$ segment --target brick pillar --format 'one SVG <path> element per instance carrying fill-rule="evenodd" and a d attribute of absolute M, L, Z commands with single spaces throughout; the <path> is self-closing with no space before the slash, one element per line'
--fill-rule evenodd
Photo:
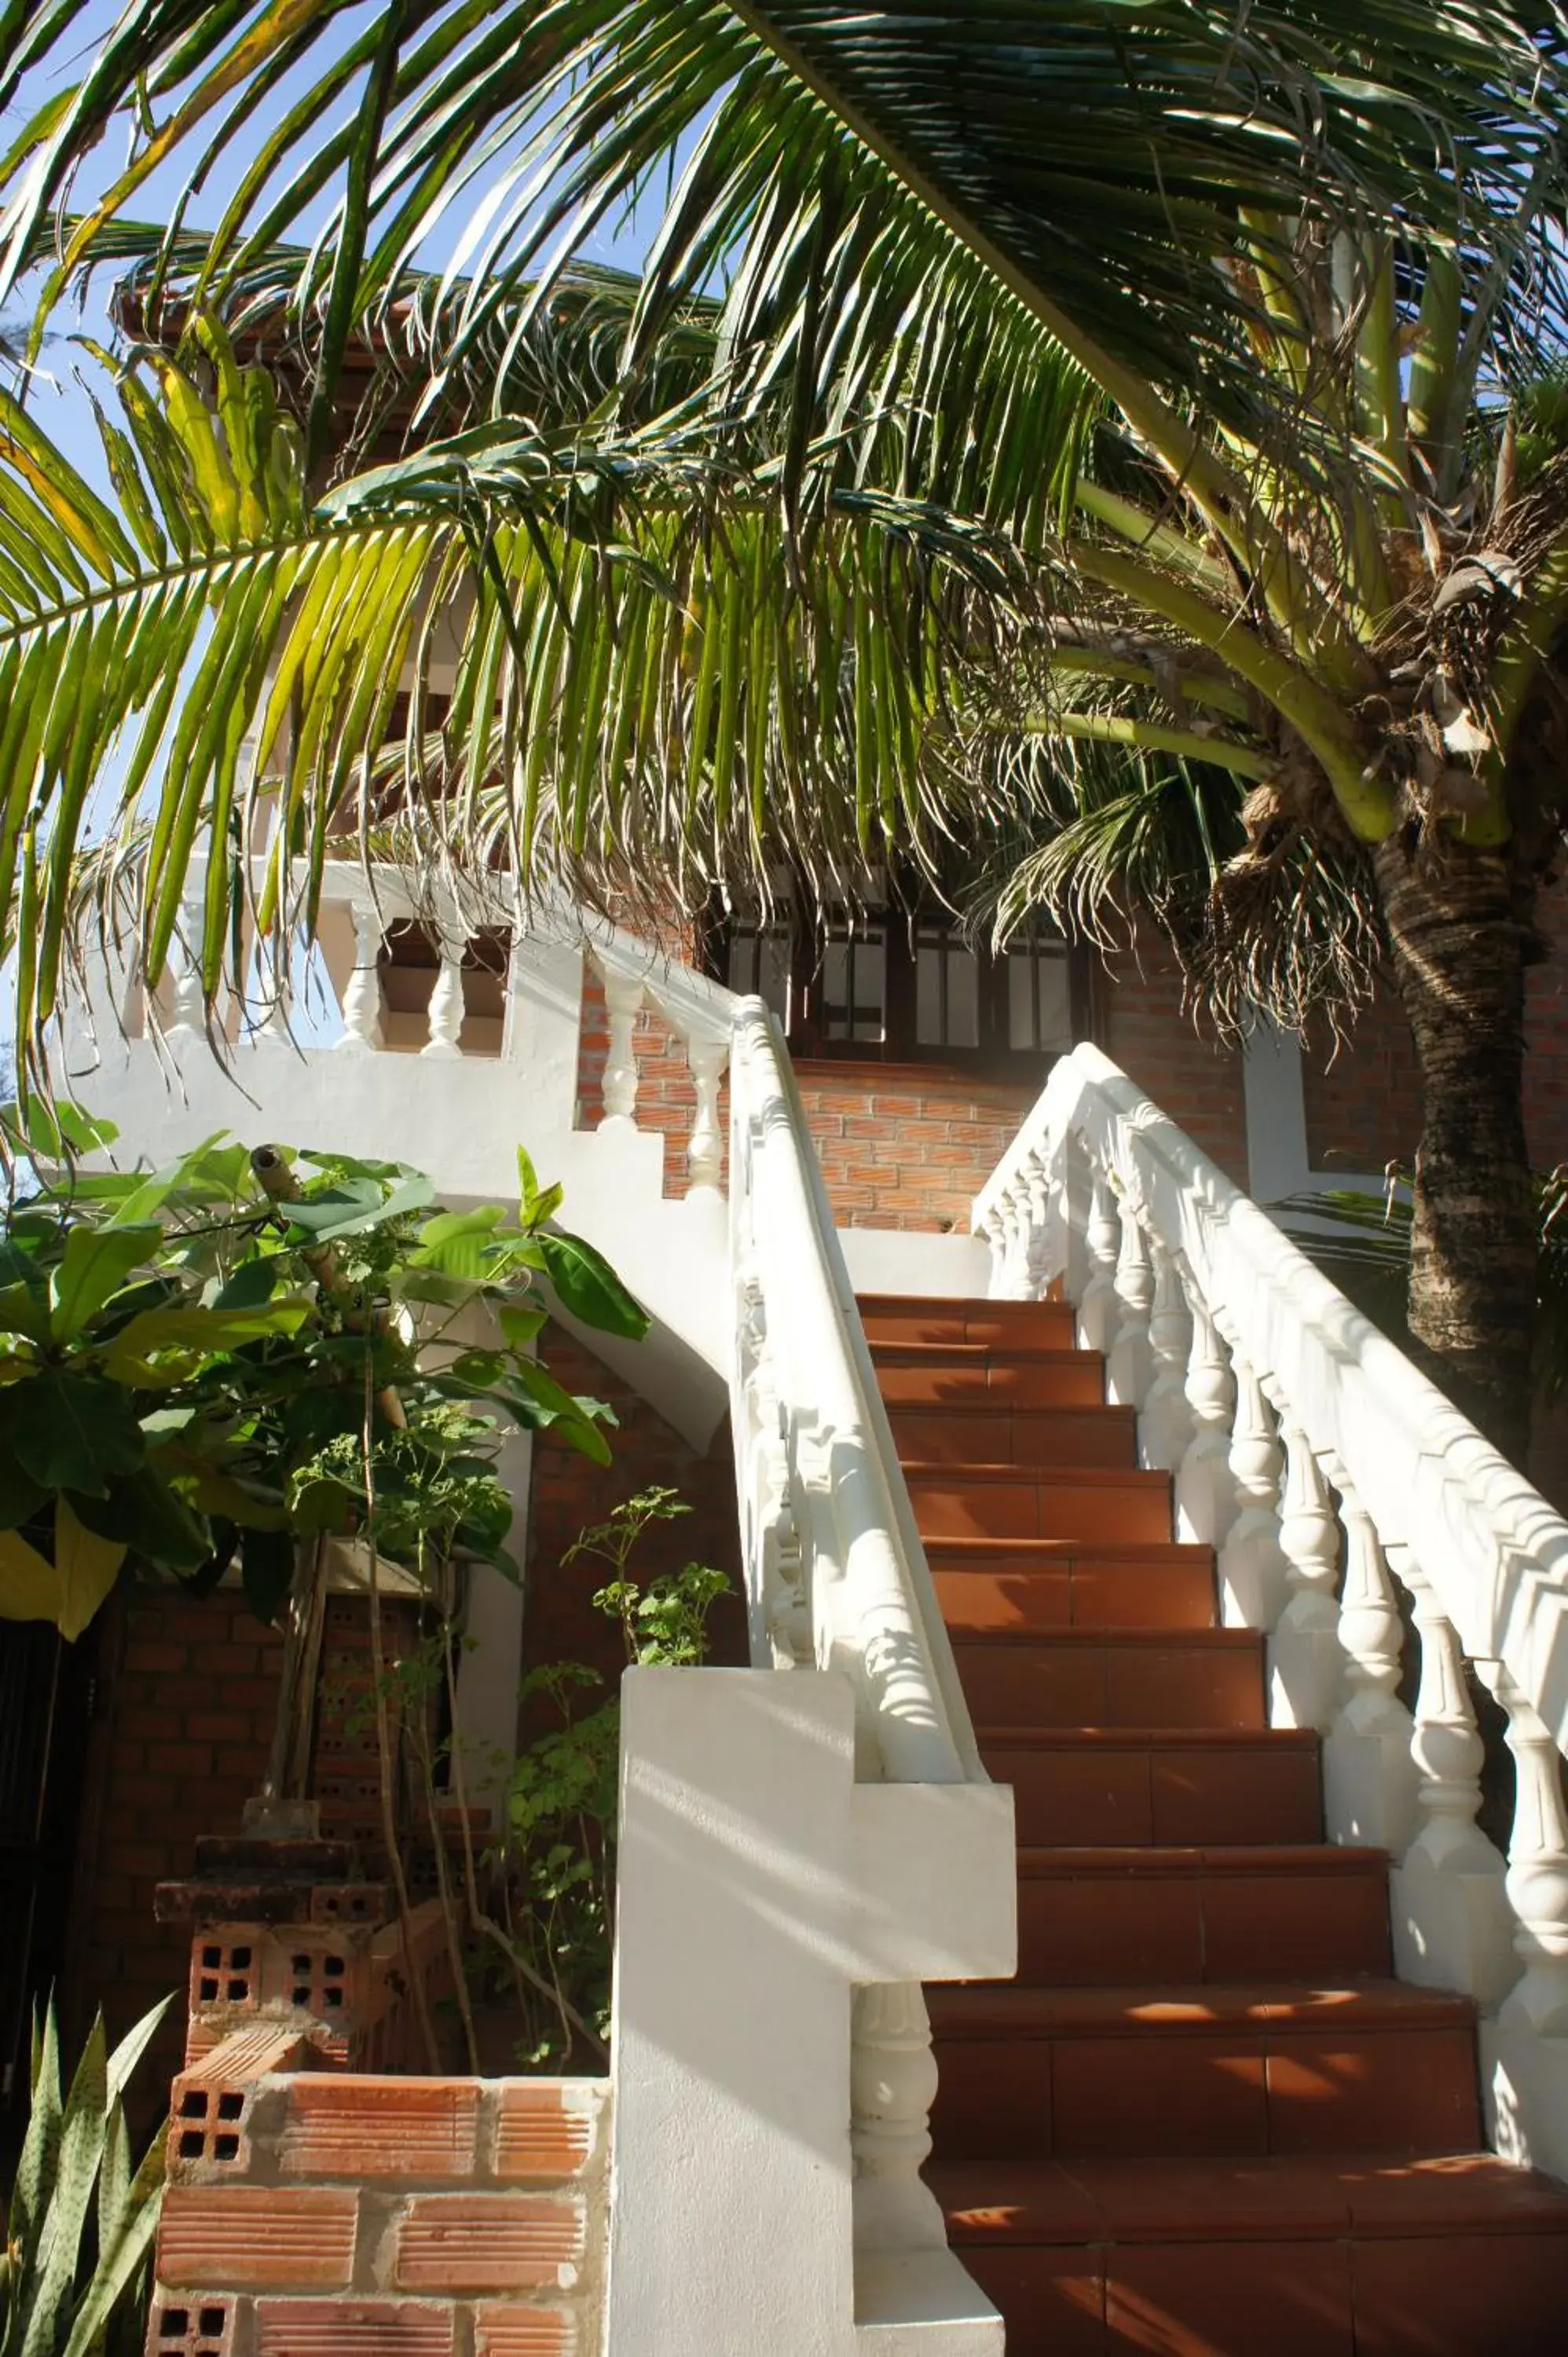
<path fill-rule="evenodd" d="M 305 2075 L 269 2068 L 247 2082 L 234 2114 L 235 2151 L 172 2152 L 159 2238 L 146 2357 L 588 2357 L 597 2344 L 606 2240 L 607 2083 L 591 2081 Z"/>

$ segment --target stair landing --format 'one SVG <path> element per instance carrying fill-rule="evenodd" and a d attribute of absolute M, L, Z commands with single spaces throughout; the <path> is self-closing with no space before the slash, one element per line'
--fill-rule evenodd
<path fill-rule="evenodd" d="M 952 2246 L 1004 2314 L 1008 2357 L 1538 2357 L 1568 2345 L 1568 2190 L 1482 2150 L 1474 2007 L 1465 1998 L 1391 1979 L 1386 1857 L 1324 1841 L 1318 1738 L 1267 1725 L 1262 1638 L 1219 1626 L 1210 1552 L 1174 1542 L 1168 1477 L 1138 1469 L 1133 1418 L 1105 1403 L 1102 1362 L 1076 1347 L 1069 1306 L 875 1297 L 861 1309 L 984 1760 L 1017 1800 L 1020 1968 L 1016 1982 L 929 1991 L 940 2078 L 929 2179 L 946 2210 Z"/>

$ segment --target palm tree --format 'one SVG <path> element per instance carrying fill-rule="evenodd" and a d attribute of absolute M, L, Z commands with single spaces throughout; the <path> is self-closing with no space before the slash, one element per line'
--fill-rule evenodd
<path fill-rule="evenodd" d="M 35 425 L 12 417 L 0 558 L 0 667 L 11 795 L 0 872 L 27 956 L 22 1006 L 50 1012 L 86 789 L 105 746 L 135 718 L 129 785 L 99 874 L 113 877 L 156 761 L 160 786 L 133 886 L 152 970 L 166 953 L 197 832 L 246 843 L 243 745 L 257 738 L 282 812 L 263 926 L 358 791 L 408 665 L 417 684 L 396 779 L 456 852 L 501 840 L 521 875 L 564 861 L 607 881 L 762 875 L 781 844 L 845 879 L 890 844 L 923 854 L 966 807 L 1034 843 L 1003 896 L 1096 903 L 1139 877 L 1217 997 L 1299 1013 L 1305 989 L 1383 933 L 1412 1026 L 1426 1094 L 1411 1286 L 1412 1329 L 1506 1442 L 1520 1445 L 1533 1247 L 1520 1111 L 1522 983 L 1534 887 L 1556 840 L 1556 621 L 1568 571 L 1559 468 L 1534 459 L 1508 407 L 1560 326 L 1564 21 L 1532 0 L 1321 0 L 1240 9 L 1197 0 L 856 10 L 703 0 L 394 7 L 335 56 L 329 0 L 246 11 L 144 0 L 16 140 L 3 234 L 14 278 L 103 129 L 129 114 L 135 152 L 100 205 L 64 231 L 48 294 L 91 260 L 150 171 L 181 145 L 242 166 L 233 200 L 194 264 L 172 234 L 142 294 L 151 312 L 174 290 L 209 342 L 217 419 L 166 361 L 162 416 L 130 385 L 134 436 L 113 442 L 124 522 L 48 462 Z M 600 405 L 569 425 L 503 414 L 515 361 L 558 317 L 560 270 L 588 228 L 674 163 L 676 179 Z M 333 442 L 345 355 L 365 331 L 403 351 L 416 408 L 435 415 L 485 357 L 503 414 L 308 502 Z M 284 233 L 331 189 L 331 226 L 270 282 L 309 374 L 303 453 L 203 320 L 211 303 L 251 317 Z M 200 963 L 215 990 L 249 862 L 210 861 Z M 11 36 L 6 96 L 63 41 L 71 11 L 48 8 Z M 484 190 L 451 272 L 410 286 L 422 239 Z M 1169 845 L 1184 828 L 1224 886 L 1201 927 Z M 458 656 L 440 716 L 427 697 L 439 608 L 460 595 Z M 706 382 L 666 400 L 673 337 L 713 340 Z M 254 107 L 294 73 L 287 110 L 259 137 Z"/>

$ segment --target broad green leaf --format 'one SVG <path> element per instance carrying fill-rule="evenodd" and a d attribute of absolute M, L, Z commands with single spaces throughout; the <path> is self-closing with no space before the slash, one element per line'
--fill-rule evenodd
<path fill-rule="evenodd" d="M 10 1388 L 5 1404 L 7 1442 L 24 1470 L 45 1488 L 104 1496 L 111 1475 L 131 1472 L 143 1461 L 145 1448 L 127 1392 L 118 1383 L 46 1366 L 29 1379 Z"/>
<path fill-rule="evenodd" d="M 18 1535 L 15 1530 L 0 1531 L 0 1619 L 21 1621 L 40 1620 L 61 1626 L 63 1605 L 63 1584 L 59 1574 L 45 1556 Z"/>
<path fill-rule="evenodd" d="M 636 1301 L 601 1254 L 582 1237 L 564 1232 L 544 1232 L 536 1240 L 548 1275 L 564 1309 L 591 1328 L 630 1340 L 642 1340 L 650 1329 L 650 1317 Z"/>
<path fill-rule="evenodd" d="M 56 1503 L 54 1550 L 59 1586 L 59 1625 L 63 1635 L 73 1641 L 88 1626 L 112 1588 L 127 1551 L 124 1540 L 103 1538 L 81 1522 L 68 1499 L 61 1496 Z"/>
<path fill-rule="evenodd" d="M 0 1529 L 13 1529 L 30 1519 L 44 1504 L 50 1491 L 24 1471 L 4 1441 L 0 1441 Z"/>
<path fill-rule="evenodd" d="M 77 1337 L 135 1268 L 153 1259 L 163 1243 L 163 1230 L 154 1222 L 100 1227 L 74 1226 L 67 1233 L 63 1255 L 50 1274 L 50 1335 L 56 1342 L 69 1342 Z"/>
<path fill-rule="evenodd" d="M 74 1498 L 72 1501 L 80 1521 L 103 1540 L 116 1542 L 159 1568 L 177 1572 L 196 1569 L 211 1553 L 211 1534 L 207 1525 L 169 1486 L 157 1467 L 149 1463 L 132 1474 L 111 1478 L 106 1499 Z"/>
<path fill-rule="evenodd" d="M 311 1313 L 312 1304 L 302 1297 L 290 1295 L 244 1307 L 207 1307 L 193 1303 L 152 1309 L 138 1315 L 98 1354 L 105 1370 L 117 1383 L 156 1389 L 182 1380 L 204 1360 L 231 1352 L 270 1334 L 294 1334 Z"/>
<path fill-rule="evenodd" d="M 496 1304 L 495 1315 L 508 1347 L 514 1352 L 526 1353 L 547 1321 L 548 1313 L 544 1308 L 522 1308 L 506 1303 Z"/>

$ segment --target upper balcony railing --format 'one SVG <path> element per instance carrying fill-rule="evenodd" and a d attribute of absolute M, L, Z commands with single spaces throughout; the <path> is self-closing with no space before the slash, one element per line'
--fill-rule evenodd
<path fill-rule="evenodd" d="M 1568 1523 L 1138 1088 L 1098 1050 L 1085 1045 L 1063 1060 L 975 1206 L 973 1225 L 992 1244 L 995 1293 L 1030 1298 L 1058 1279 L 1077 1304 L 1082 1340 L 1107 1354 L 1109 1394 L 1138 1411 L 1142 1462 L 1173 1472 L 1179 1536 L 1216 1546 L 1225 1618 L 1267 1631 L 1273 1720 L 1321 1731 L 1329 1836 L 1390 1851 L 1396 1967 L 1403 1978 L 1468 1991 L 1497 2014 L 1482 2025 L 1488 2116 L 1498 2149 L 1568 2175 L 1568 1821 L 1563 1808 L 1563 1754 L 1568 1748 Z M 1477 1824 L 1484 1757 L 1466 1664 L 1499 1704 L 1517 1774 L 1507 1861 Z M 1406 1674 L 1406 1609 L 1419 1641 L 1419 1684 Z"/>

